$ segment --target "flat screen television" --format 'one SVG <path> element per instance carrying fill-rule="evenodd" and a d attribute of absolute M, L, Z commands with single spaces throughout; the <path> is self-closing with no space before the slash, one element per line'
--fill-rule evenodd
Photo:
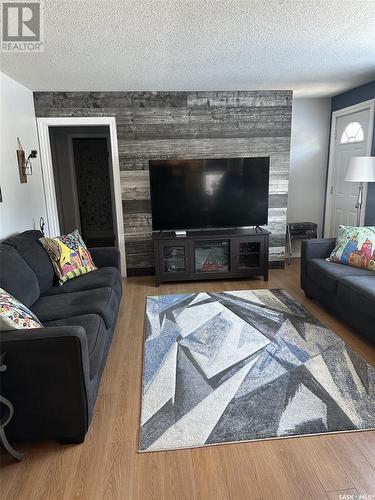
<path fill-rule="evenodd" d="M 153 230 L 177 230 L 267 225 L 268 215 L 269 168 L 269 157 L 255 157 L 249 158 L 174 160 L 158 160 L 149 162 Z"/>

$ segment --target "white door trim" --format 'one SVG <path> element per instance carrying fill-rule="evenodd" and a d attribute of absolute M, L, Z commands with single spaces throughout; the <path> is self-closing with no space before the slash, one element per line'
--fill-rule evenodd
<path fill-rule="evenodd" d="M 116 225 L 118 240 L 117 242 L 121 257 L 121 273 L 124 278 L 127 274 L 126 266 L 122 200 L 121 191 L 116 122 L 115 117 L 49 117 L 47 118 L 37 118 L 37 123 L 41 164 L 46 203 L 48 230 L 49 235 L 53 236 L 60 234 L 59 222 L 56 198 L 49 132 L 49 127 L 54 126 L 109 126 L 111 147 L 111 161 L 113 172 L 113 189 L 115 202 Z"/>
<path fill-rule="evenodd" d="M 332 183 L 332 174 L 333 176 L 332 168 L 335 156 L 335 141 L 337 125 L 337 118 L 361 111 L 370 110 L 370 121 L 368 131 L 366 156 L 371 156 L 372 147 L 373 129 L 374 125 L 375 99 L 372 99 L 332 112 L 332 122 L 330 140 L 330 145 L 327 182 L 325 211 L 324 226 L 324 237 L 328 237 L 329 233 L 332 214 L 332 198 L 330 190 L 330 187 Z M 365 184 L 363 191 L 363 208 L 361 215 L 361 224 L 364 224 L 367 195 L 367 184 Z"/>

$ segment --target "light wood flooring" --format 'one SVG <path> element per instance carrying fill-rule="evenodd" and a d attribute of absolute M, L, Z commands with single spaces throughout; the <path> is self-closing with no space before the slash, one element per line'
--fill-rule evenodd
<path fill-rule="evenodd" d="M 143 321 L 146 296 L 172 293 L 267 288 L 284 288 L 290 292 L 355 350 L 375 366 L 375 348 L 331 316 L 316 303 L 305 298 L 299 287 L 299 264 L 297 259 L 284 270 L 271 270 L 269 283 L 258 280 L 219 281 L 167 284 L 154 288 L 152 277 L 132 278 L 124 281 L 124 298 L 121 306 L 117 328 L 104 374 L 93 420 L 83 445 L 61 445 L 56 442 L 34 443 L 18 445 L 27 455 L 22 463 L 16 463 L 3 452 L 0 473 L 0 499 L 104 499 L 159 500 L 170 499 L 187 500 L 316 499 L 344 499 L 346 495 L 369 495 L 367 500 L 375 500 L 375 431 L 337 434 L 215 446 L 199 449 L 137 454 L 141 382 Z"/>

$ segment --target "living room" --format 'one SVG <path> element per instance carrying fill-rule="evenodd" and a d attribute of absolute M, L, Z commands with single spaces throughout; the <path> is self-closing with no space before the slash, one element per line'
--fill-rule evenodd
<path fill-rule="evenodd" d="M 2 1 L 1 58 L 0 311 L 0 445 L 2 498 L 235 499 L 375 498 L 375 25 L 374 1 L 321 0 L 141 0 Z"/>

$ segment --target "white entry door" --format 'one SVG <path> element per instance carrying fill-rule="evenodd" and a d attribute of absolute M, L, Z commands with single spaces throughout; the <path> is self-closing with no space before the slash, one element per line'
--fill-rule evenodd
<path fill-rule="evenodd" d="M 356 225 L 357 211 L 355 207 L 357 198 L 359 184 L 344 181 L 351 157 L 369 156 L 371 150 L 373 115 L 373 101 L 369 101 L 368 108 L 347 113 L 341 109 L 337 116 L 333 113 L 332 125 L 333 129 L 333 136 L 331 140 L 331 146 L 327 193 L 325 228 L 325 237 L 337 237 L 339 225 Z M 367 190 L 365 185 L 363 207 L 365 207 Z M 363 224 L 365 210 L 363 210 L 361 224 Z"/>

